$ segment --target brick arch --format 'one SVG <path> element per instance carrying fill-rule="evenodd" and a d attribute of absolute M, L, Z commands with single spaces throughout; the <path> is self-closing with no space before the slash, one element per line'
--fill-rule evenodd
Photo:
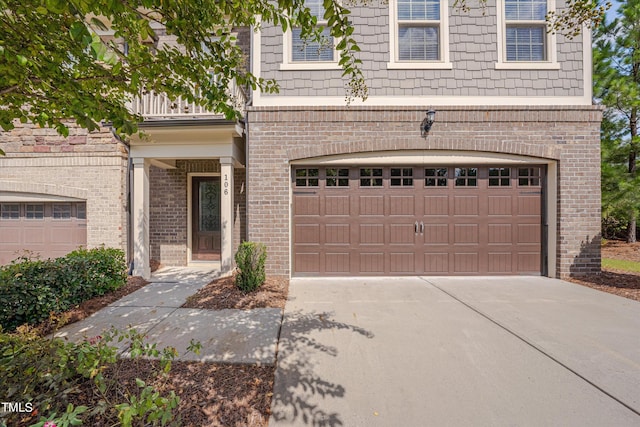
<path fill-rule="evenodd" d="M 18 181 L 0 180 L 0 187 L 4 191 L 20 193 L 26 193 L 75 198 L 85 200 L 89 197 L 89 191 L 81 188 L 58 185 L 53 184 L 22 182 Z"/>
<path fill-rule="evenodd" d="M 345 154 L 352 154 L 368 152 L 406 150 L 435 150 L 458 151 L 471 151 L 518 155 L 556 160 L 560 159 L 560 149 L 554 146 L 538 143 L 516 142 L 512 140 L 479 140 L 471 137 L 467 138 L 453 138 L 438 137 L 423 139 L 412 138 L 402 139 L 372 139 L 366 142 L 360 141 L 346 141 L 321 143 L 299 147 L 292 147 L 287 150 L 288 160 L 292 161 L 308 158 Z"/>

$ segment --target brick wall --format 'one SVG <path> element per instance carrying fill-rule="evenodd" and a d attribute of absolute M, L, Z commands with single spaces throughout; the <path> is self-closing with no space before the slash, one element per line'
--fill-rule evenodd
<path fill-rule="evenodd" d="M 462 150 L 507 153 L 557 160 L 559 165 L 558 190 L 558 236 L 556 269 L 559 277 L 592 273 L 600 269 L 600 199 L 599 132 L 601 110 L 590 106 L 571 107 L 456 107 L 438 108 L 435 123 L 427 139 L 420 138 L 418 125 L 424 117 L 424 108 L 353 107 L 349 108 L 329 107 L 306 108 L 302 107 L 253 107 L 248 112 L 249 133 L 248 156 L 248 239 L 266 243 L 269 251 L 268 266 L 270 274 L 286 275 L 290 273 L 289 256 L 289 190 L 290 180 L 289 161 L 299 159 L 337 154 L 392 150 Z"/>
<path fill-rule="evenodd" d="M 18 124 L 17 128 L 9 132 L 0 132 L 0 149 L 5 150 L 6 156 L 0 157 L 0 191 L 7 191 L 19 193 L 34 193 L 76 198 L 87 201 L 87 243 L 89 247 L 104 245 L 126 250 L 126 219 L 125 200 L 127 155 L 124 146 L 117 142 L 109 130 L 104 128 L 92 133 L 71 125 L 69 137 L 64 138 L 51 129 L 45 129 L 29 124 Z"/>

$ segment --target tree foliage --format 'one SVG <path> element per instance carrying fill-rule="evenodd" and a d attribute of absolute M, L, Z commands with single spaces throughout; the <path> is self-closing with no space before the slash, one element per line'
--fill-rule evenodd
<path fill-rule="evenodd" d="M 234 79 L 240 86 L 271 92 L 277 91 L 276 81 L 259 79 L 248 71 L 246 54 L 237 43 L 233 30 L 243 27 L 258 27 L 262 21 L 287 29 L 296 26 L 303 28 L 303 36 L 321 41 L 321 30 L 315 25 L 317 20 L 301 0 L 218 0 L 0 0 L 0 125 L 5 130 L 13 129 L 15 119 L 55 128 L 65 136 L 68 132 L 64 118 L 74 118 L 77 124 L 90 130 L 96 129 L 101 121 L 110 122 L 122 136 L 137 132 L 136 123 L 141 120 L 126 109 L 126 102 L 146 91 L 166 94 L 171 98 L 180 97 L 231 118 L 235 115 L 227 88 Z M 343 39 L 338 48 L 346 82 L 347 97 L 367 98 L 367 91 L 356 54 L 358 47 L 352 37 L 353 29 L 348 19 L 349 11 L 334 0 L 325 0 L 325 16 L 332 36 Z M 176 38 L 178 45 L 158 45 L 158 29 Z"/>
<path fill-rule="evenodd" d="M 231 118 L 235 115 L 227 88 L 234 79 L 239 85 L 268 92 L 277 92 L 277 82 L 253 76 L 248 70 L 246 55 L 237 43 L 234 29 L 260 26 L 260 22 L 274 24 L 286 30 L 294 26 L 302 28 L 302 37 L 322 41 L 322 28 L 316 26 L 317 21 L 302 0 L 0 0 L 0 126 L 5 130 L 13 129 L 15 120 L 56 128 L 63 135 L 69 134 L 65 119 L 75 119 L 78 125 L 94 131 L 101 122 L 109 122 L 121 136 L 135 133 L 140 119 L 127 109 L 126 103 L 143 92 L 152 91 L 174 99 L 179 97 Z M 332 37 L 342 40 L 338 46 L 347 99 L 367 98 L 367 85 L 359 67 L 360 61 L 347 6 L 354 3 L 366 5 L 370 0 L 324 0 L 325 16 Z M 551 16 L 556 31 L 577 29 L 597 22 L 602 11 L 589 0 L 568 0 L 569 7 L 557 16 Z M 158 45 L 158 31 L 165 31 L 176 38 L 178 45 Z M 468 8 L 468 0 L 456 0 L 456 7 Z M 478 0 L 479 7 L 483 6 L 487 0 Z"/>
<path fill-rule="evenodd" d="M 637 172 L 637 164 L 640 153 L 640 138 L 638 134 L 638 114 L 640 110 L 640 0 L 629 0 L 620 6 L 616 17 L 610 22 L 606 22 L 597 30 L 594 49 L 594 95 L 598 101 L 606 107 L 602 128 L 602 169 L 603 215 L 605 222 L 627 222 L 628 241 L 635 241 L 636 219 L 640 210 L 640 177 Z"/>

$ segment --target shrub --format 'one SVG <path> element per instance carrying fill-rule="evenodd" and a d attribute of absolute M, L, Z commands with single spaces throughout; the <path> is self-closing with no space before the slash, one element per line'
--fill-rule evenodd
<path fill-rule="evenodd" d="M 47 319 L 51 313 L 61 312 L 88 299 L 119 288 L 126 283 L 126 265 L 123 251 L 109 248 L 97 248 L 89 250 L 82 249 L 72 252 L 66 256 L 52 260 L 34 260 L 23 257 L 0 269 L 0 325 L 6 330 L 11 331 L 23 324 L 37 324 Z"/>
<path fill-rule="evenodd" d="M 77 344 L 66 342 L 60 339 L 48 339 L 37 336 L 27 327 L 22 327 L 15 333 L 0 333 L 0 376 L 3 380 L 3 399 L 14 402 L 29 403 L 31 413 L 0 412 L 0 426 L 43 426 L 50 422 L 57 426 L 72 425 L 91 425 L 99 420 L 106 425 L 165 425 L 174 420 L 179 399 L 173 391 L 160 393 L 159 389 L 166 390 L 172 361 L 178 355 L 174 348 L 157 349 L 155 345 L 142 342 L 142 335 L 133 330 L 124 333 L 113 329 L 105 334 Z M 123 362 L 117 359 L 118 348 L 110 344 L 124 340 L 129 342 L 130 363 L 137 363 L 148 358 L 160 359 L 148 375 L 157 385 L 149 385 L 136 377 L 134 387 L 127 386 L 128 376 L 121 371 Z M 189 351 L 198 351 L 199 344 L 192 342 Z"/>
<path fill-rule="evenodd" d="M 242 292 L 250 292 L 256 289 L 264 283 L 266 277 L 265 274 L 266 249 L 264 245 L 260 243 L 248 242 L 243 242 L 239 247 L 235 257 L 237 266 L 240 271 L 235 280 L 236 285 Z"/>

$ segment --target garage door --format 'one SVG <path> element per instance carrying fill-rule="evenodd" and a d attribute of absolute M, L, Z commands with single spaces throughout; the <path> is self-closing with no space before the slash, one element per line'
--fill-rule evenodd
<path fill-rule="evenodd" d="M 27 250 L 43 258 L 53 258 L 65 255 L 81 246 L 86 246 L 86 204 L 77 202 L 55 203 L 0 203 L 0 265 L 8 263 Z"/>
<path fill-rule="evenodd" d="M 292 234 L 293 270 L 296 275 L 453 275 L 541 274 L 543 166 L 447 166 L 357 167 L 292 167 L 293 227 Z"/>

